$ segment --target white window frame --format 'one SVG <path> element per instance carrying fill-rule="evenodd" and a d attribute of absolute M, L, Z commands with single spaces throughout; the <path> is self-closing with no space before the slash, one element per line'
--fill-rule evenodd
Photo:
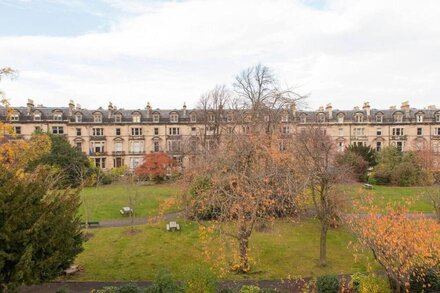
<path fill-rule="evenodd" d="M 170 123 L 178 123 L 179 121 L 179 115 L 175 113 L 171 113 L 173 114 L 170 114 Z"/>
<path fill-rule="evenodd" d="M 94 119 L 94 123 L 102 123 L 102 114 L 97 114 L 93 115 Z"/>
<path fill-rule="evenodd" d="M 104 128 L 92 128 L 92 135 L 95 136 L 104 136 Z"/>

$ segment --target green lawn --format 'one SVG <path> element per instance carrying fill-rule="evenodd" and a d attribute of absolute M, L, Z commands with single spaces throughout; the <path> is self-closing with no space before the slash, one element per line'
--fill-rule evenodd
<path fill-rule="evenodd" d="M 390 203 L 394 203 L 405 204 L 406 201 L 410 200 L 409 207 L 410 211 L 417 212 L 427 212 L 431 213 L 434 212 L 432 204 L 420 195 L 425 189 L 429 189 L 434 187 L 407 187 L 385 186 L 375 185 L 371 191 L 375 199 L 375 203 L 380 207 L 384 207 Z M 365 192 L 362 184 L 354 184 L 350 185 L 345 185 L 344 188 L 348 191 L 351 198 L 355 199 L 359 198 L 359 191 Z"/>
<path fill-rule="evenodd" d="M 177 185 L 169 184 L 160 184 L 156 185 L 128 187 L 124 185 L 115 185 L 101 186 L 97 188 L 93 187 L 84 188 L 81 194 L 81 199 L 85 200 L 90 221 L 96 220 L 115 219 L 121 218 L 119 210 L 123 207 L 130 206 L 129 195 L 132 195 L 134 202 L 135 216 L 138 217 L 153 215 L 158 215 L 160 204 L 170 197 L 175 197 L 179 192 Z M 80 206 L 80 215 L 84 218 L 85 206 Z M 166 211 L 169 212 L 177 211 L 175 207 Z"/>
<path fill-rule="evenodd" d="M 138 226 L 139 232 L 133 235 L 128 234 L 129 228 L 105 228 L 93 230 L 94 235 L 85 245 L 85 251 L 78 256 L 76 263 L 83 266 L 84 271 L 74 277 L 74 280 L 86 281 L 145 280 L 152 279 L 159 268 L 168 268 L 178 279 L 184 275 L 188 265 L 204 261 L 198 225 L 193 222 L 185 222 L 181 221 L 182 231 L 173 233 L 165 231 L 165 223 Z M 324 274 L 330 274 L 349 273 L 366 270 L 366 263 L 356 263 L 348 243 L 354 239 L 350 234 L 342 229 L 330 230 L 328 237 L 328 267 L 320 268 L 317 264 L 319 253 L 319 223 L 313 219 L 297 223 L 278 221 L 271 230 L 264 232 L 254 232 L 250 244 L 250 256 L 254 262 L 253 271 L 246 276 L 229 273 L 223 276 L 226 279 L 240 279 L 244 278 L 259 279 L 285 278 L 289 276 L 314 276 Z M 208 248 L 215 254 L 218 243 L 214 239 Z"/>

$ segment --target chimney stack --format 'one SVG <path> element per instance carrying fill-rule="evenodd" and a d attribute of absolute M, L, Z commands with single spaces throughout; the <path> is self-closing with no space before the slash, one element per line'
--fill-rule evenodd
<path fill-rule="evenodd" d="M 331 103 L 328 103 L 326 106 L 326 110 L 328 113 L 328 118 L 331 119 L 333 118 L 332 111 L 332 107 Z"/>
<path fill-rule="evenodd" d="M 108 118 L 110 119 L 112 116 L 114 108 L 111 101 L 110 103 L 109 101 L 108 110 Z"/>
<path fill-rule="evenodd" d="M 296 103 L 294 102 L 293 101 L 290 105 L 290 110 L 293 117 L 297 116 L 296 115 L 297 108 L 296 107 Z"/>
<path fill-rule="evenodd" d="M 70 100 L 68 105 L 69 109 L 69 113 L 68 111 L 69 116 L 72 116 L 73 114 L 74 108 L 75 110 L 75 105 L 73 100 Z"/>
<path fill-rule="evenodd" d="M 31 114 L 34 107 L 34 101 L 32 99 L 28 99 L 27 106 L 27 114 L 29 115 Z"/>
<path fill-rule="evenodd" d="M 371 110 L 369 102 L 364 102 L 363 109 L 366 113 L 366 114 L 368 118 L 371 114 Z"/>
<path fill-rule="evenodd" d="M 184 101 L 183 110 L 183 117 L 186 117 L 187 115 L 187 107 L 185 102 Z"/>
<path fill-rule="evenodd" d="M 408 119 L 410 112 L 410 106 L 408 101 L 403 101 L 401 105 L 401 111 L 402 109 L 405 113 L 405 115 Z"/>
<path fill-rule="evenodd" d="M 147 113 L 146 117 L 147 119 L 151 117 L 151 112 L 152 108 L 149 102 L 147 102 L 147 106 L 146 107 Z"/>

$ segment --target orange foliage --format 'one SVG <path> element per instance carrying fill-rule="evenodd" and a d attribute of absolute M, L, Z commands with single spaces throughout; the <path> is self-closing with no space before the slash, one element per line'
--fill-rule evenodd
<path fill-rule="evenodd" d="M 365 248 L 371 249 L 375 259 L 385 270 L 391 284 L 395 285 L 394 292 L 408 291 L 410 275 L 417 269 L 419 275 L 423 275 L 425 270 L 436 267 L 440 262 L 440 226 L 434 219 L 428 218 L 420 214 L 409 214 L 406 207 L 395 207 L 389 206 L 385 210 L 375 207 L 372 203 L 371 199 L 367 198 L 366 202 L 356 208 L 362 213 L 348 216 L 348 221 L 351 227 L 358 237 L 360 244 Z"/>
<path fill-rule="evenodd" d="M 167 170 L 171 167 L 173 163 L 173 159 L 167 154 L 163 152 L 158 152 L 154 153 L 145 154 L 143 164 L 137 167 L 134 173 L 138 176 L 153 178 L 162 177 L 167 175 Z"/>

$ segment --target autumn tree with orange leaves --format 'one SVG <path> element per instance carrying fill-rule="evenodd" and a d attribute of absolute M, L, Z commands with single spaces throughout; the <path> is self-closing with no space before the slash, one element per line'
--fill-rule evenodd
<path fill-rule="evenodd" d="M 145 154 L 143 163 L 135 169 L 135 174 L 140 177 L 147 178 L 151 180 L 159 181 L 163 179 L 168 173 L 174 162 L 170 156 L 164 152 L 157 152 L 153 153 Z"/>
<path fill-rule="evenodd" d="M 433 269 L 437 270 L 440 263 L 440 226 L 436 221 L 421 214 L 409 214 L 407 208 L 403 206 L 389 206 L 385 208 L 379 208 L 373 204 L 372 198 L 368 196 L 362 199 L 362 203 L 355 204 L 355 209 L 359 212 L 355 214 L 346 215 L 347 222 L 356 235 L 362 247 L 371 250 L 375 259 L 383 268 L 388 278 L 393 292 L 410 292 L 410 280 L 415 277 L 421 280 L 417 280 L 423 283 L 427 272 Z M 427 289 L 431 284 L 425 284 Z"/>

